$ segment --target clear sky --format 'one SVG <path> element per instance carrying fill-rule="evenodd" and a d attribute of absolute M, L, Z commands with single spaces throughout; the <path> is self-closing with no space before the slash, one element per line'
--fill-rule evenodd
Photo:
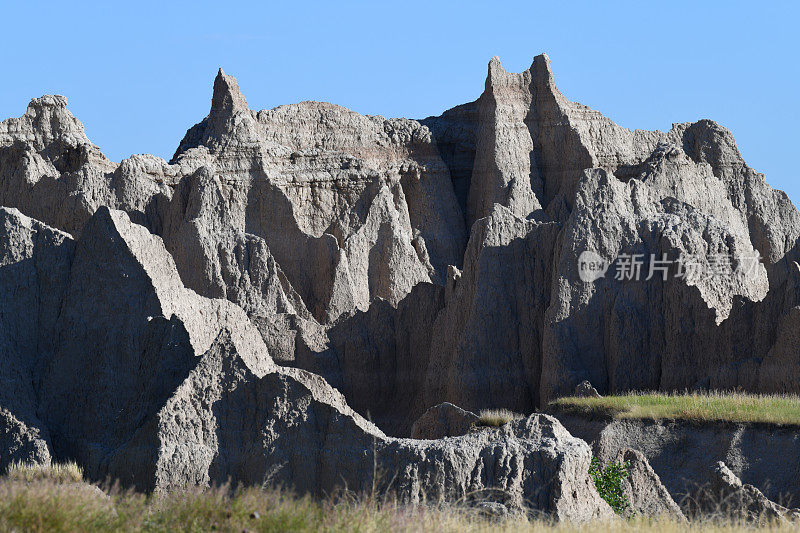
<path fill-rule="evenodd" d="M 0 41 L 0 117 L 20 116 L 31 98 L 50 93 L 67 95 L 70 109 L 84 124 L 90 138 L 115 162 L 135 153 L 152 153 L 169 159 L 187 129 L 208 114 L 213 79 L 219 66 L 236 77 L 253 110 L 306 100 L 330 101 L 362 113 L 421 118 L 477 98 L 483 89 L 488 60 L 497 54 L 508 71 L 524 71 L 537 53 L 548 52 L 559 88 L 570 99 L 593 107 L 627 128 L 668 129 L 672 123 L 711 118 L 731 129 L 747 162 L 800 205 L 800 182 L 797 178 L 800 72 L 798 65 L 800 8 L 796 2 L 557 2 L 438 2 L 430 1 L 365 2 L 167 2 L 131 1 L 118 6 L 113 2 L 2 2 Z"/>

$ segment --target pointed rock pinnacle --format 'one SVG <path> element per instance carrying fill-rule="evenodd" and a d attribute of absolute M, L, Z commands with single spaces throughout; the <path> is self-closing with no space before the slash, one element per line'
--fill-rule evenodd
<path fill-rule="evenodd" d="M 220 68 L 216 77 L 214 84 L 212 103 L 210 115 L 220 117 L 228 117 L 239 111 L 249 111 L 249 107 L 245 98 L 241 92 L 237 80 L 232 76 L 228 75 Z"/>

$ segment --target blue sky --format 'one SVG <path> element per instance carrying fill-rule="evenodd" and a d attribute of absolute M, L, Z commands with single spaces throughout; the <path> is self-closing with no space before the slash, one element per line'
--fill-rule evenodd
<path fill-rule="evenodd" d="M 413 2 L 193 2 L 139 1 L 118 5 L 108 2 L 63 3 L 3 2 L 0 60 L 4 73 L 0 87 L 0 117 L 20 116 L 31 98 L 52 92 L 68 96 L 70 110 L 85 124 L 88 136 L 115 162 L 134 153 L 152 153 L 169 159 L 186 130 L 208 113 L 213 79 L 219 67 L 236 76 L 251 108 L 259 109 L 306 100 L 330 101 L 362 113 L 422 118 L 474 99 L 482 92 L 488 60 L 498 54 L 507 70 L 520 71 L 528 67 L 535 54 L 548 52 L 561 91 L 570 99 L 589 105 L 629 128 L 668 129 L 672 123 L 711 118 L 731 129 L 747 162 L 800 204 L 800 182 L 797 177 L 800 70 L 798 66 L 800 7 L 794 3 L 696 2 Z"/>

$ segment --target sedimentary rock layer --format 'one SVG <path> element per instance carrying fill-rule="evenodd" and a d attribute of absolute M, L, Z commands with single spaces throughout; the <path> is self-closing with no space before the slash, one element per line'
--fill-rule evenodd
<path fill-rule="evenodd" d="M 800 215 L 783 192 L 771 189 L 763 176 L 747 166 L 730 132 L 711 120 L 674 124 L 668 132 L 629 130 L 559 93 L 548 57 L 541 55 L 522 73 L 507 73 L 496 58 L 490 62 L 484 91 L 477 100 L 420 121 L 361 115 L 329 103 L 305 102 L 256 112 L 250 109 L 235 79 L 220 71 L 215 79 L 210 114 L 187 132 L 171 161 L 141 154 L 113 164 L 92 144 L 60 95 L 33 99 L 22 117 L 0 122 L 0 203 L 47 225 L 69 242 L 97 233 L 92 217 L 103 208 L 117 210 L 161 240 L 185 287 L 208 299 L 227 300 L 259 335 L 275 363 L 317 372 L 342 392 L 351 406 L 394 436 L 409 436 L 412 423 L 430 407 L 448 401 L 467 409 L 504 407 L 528 413 L 587 379 L 602 393 L 634 389 L 736 388 L 765 392 L 800 392 L 798 235 Z M 13 336 L 11 358 L 24 358 L 37 386 L 46 390 L 51 379 L 33 369 L 49 350 L 71 350 L 72 323 L 95 312 L 71 303 L 53 317 L 40 316 L 23 337 Z M 102 323 L 127 339 L 144 327 L 154 339 L 124 341 L 134 349 L 160 340 L 172 326 L 128 321 L 129 308 Z M 43 417 L 60 426 L 69 422 L 65 415 L 41 411 L 34 416 L 11 414 L 12 434 L 48 443 Z M 90 291 L 83 271 L 90 268 L 87 251 L 68 281 L 37 269 L 68 302 Z M 719 275 L 677 276 L 677 259 L 691 257 L 704 267 L 724 263 L 730 270 Z M 585 252 L 616 267 L 591 280 L 582 278 L 578 263 Z M 641 257 L 641 280 L 619 275 L 619 258 Z M 653 267 L 665 257 L 673 267 L 664 278 Z M 111 307 L 117 287 L 95 295 Z M 113 344 L 102 331 L 91 342 Z M 83 443 L 53 443 L 77 451 Z"/>

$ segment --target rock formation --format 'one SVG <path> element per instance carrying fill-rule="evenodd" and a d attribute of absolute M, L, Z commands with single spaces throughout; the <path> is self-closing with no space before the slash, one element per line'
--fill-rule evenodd
<path fill-rule="evenodd" d="M 415 439 L 437 439 L 465 435 L 474 429 L 479 419 L 478 415 L 462 409 L 450 403 L 446 402 L 429 408 L 412 426 L 411 437 Z"/>
<path fill-rule="evenodd" d="M 729 131 L 709 120 L 675 125 L 667 132 L 629 130 L 559 93 L 547 56 L 542 55 L 522 74 L 507 73 L 496 58 L 490 62 L 484 93 L 475 101 L 420 121 L 361 115 L 328 103 L 309 102 L 251 111 L 235 79 L 219 70 L 208 116 L 188 130 L 170 162 L 146 154 L 111 163 L 90 141 L 60 95 L 33 99 L 22 117 L 0 122 L 0 295 L 7 311 L 0 314 L 0 454 L 0 467 L 12 458 L 73 457 L 94 474 L 111 472 L 150 487 L 210 480 L 243 468 L 199 432 L 190 448 L 176 444 L 175 454 L 198 454 L 190 472 L 160 461 L 186 459 L 149 456 L 155 443 L 190 428 L 166 424 L 168 406 L 229 385 L 256 397 L 272 398 L 279 387 L 302 389 L 313 371 L 342 393 L 350 407 L 393 437 L 409 436 L 414 422 L 430 407 L 449 401 L 465 409 L 506 408 L 527 414 L 586 380 L 602 394 L 634 389 L 736 388 L 767 392 L 800 392 L 800 250 L 800 215 L 783 192 L 771 189 L 762 175 L 747 167 Z M 346 417 L 356 440 L 380 436 L 390 447 L 412 446 L 389 438 L 348 411 Z M 689 257 L 706 270 L 702 276 L 678 275 L 676 263 Z M 604 270 L 587 280 L 579 265 L 587 252 Z M 219 425 L 219 415 L 192 407 L 185 415 Z M 624 258 L 640 258 L 641 280 L 624 271 Z M 124 472 L 120 466 L 135 456 L 149 470 Z M 231 419 L 234 429 L 252 436 L 255 429 Z M 221 410 L 233 409 L 224 393 L 218 400 Z"/>
<path fill-rule="evenodd" d="M 59 307 L 66 290 L 75 249 L 73 239 L 67 234 L 46 226 L 23 215 L 16 209 L 0 208 L 0 472 L 13 461 L 50 462 L 51 450 L 50 434 L 37 412 L 38 391 L 35 384 L 41 364 L 55 356 L 52 344 L 56 336 Z"/>
<path fill-rule="evenodd" d="M 750 522 L 777 523 L 800 519 L 800 509 L 788 509 L 769 500 L 758 489 L 751 485 L 743 483 L 722 461 L 716 463 L 708 469 L 709 482 L 697 487 L 691 502 L 696 513 L 707 515 L 717 515 L 737 520 L 742 520 Z"/>
<path fill-rule="evenodd" d="M 12 210 L 3 210 L 7 267 L 18 270 L 2 278 L 7 285 L 8 308 L 18 312 L 4 322 L 8 346 L 4 363 L 3 416 L 3 458 L 36 462 L 70 458 L 80 462 L 91 479 L 117 479 L 125 486 L 151 491 L 227 483 L 287 487 L 322 497 L 346 489 L 359 493 L 392 494 L 407 502 L 474 501 L 496 503 L 515 510 L 547 513 L 559 519 L 583 521 L 612 515 L 592 484 L 587 471 L 592 452 L 586 443 L 571 436 L 554 417 L 537 414 L 499 430 L 486 430 L 455 439 L 421 440 L 391 438 L 348 406 L 343 396 L 319 376 L 300 369 L 275 365 L 258 330 L 239 307 L 225 299 L 204 298 L 182 285 L 177 268 L 162 239 L 130 221 L 128 214 L 102 207 L 85 223 L 78 241 Z M 45 331 L 56 341 L 51 350 L 38 349 L 40 360 L 19 352 Z M 9 319 L 32 319 L 27 329 Z M 52 281 L 60 281 L 63 291 L 54 291 Z M 37 382 L 36 391 L 20 388 Z"/>
<path fill-rule="evenodd" d="M 771 500 L 794 507 L 800 502 L 800 478 L 797 473 L 800 462 L 800 440 L 797 426 L 790 425 L 735 423 L 700 423 L 691 421 L 607 419 L 555 412 L 553 413 L 570 433 L 590 444 L 596 457 L 605 462 L 614 461 L 631 448 L 643 454 L 675 502 L 685 506 L 699 487 L 706 487 L 709 480 L 709 463 L 724 462 L 734 475 L 744 483 L 755 487 Z"/>
<path fill-rule="evenodd" d="M 200 358 L 193 370 L 152 420 L 145 423 L 130 443 L 110 460 L 113 475 L 136 474 L 130 481 L 144 488 L 173 488 L 193 484 L 221 483 L 228 479 L 247 484 L 283 486 L 322 497 L 346 488 L 361 494 L 394 494 L 407 503 L 453 501 L 498 502 L 512 509 L 546 512 L 557 518 L 581 521 L 612 516 L 610 510 L 594 489 L 586 473 L 591 455 L 588 445 L 570 436 L 554 418 L 538 414 L 500 430 L 488 430 L 458 438 L 427 441 L 390 438 L 347 406 L 343 397 L 320 377 L 298 369 L 278 369 L 260 376 L 251 371 L 224 330 L 214 345 Z"/>
<path fill-rule="evenodd" d="M 595 388 L 588 381 L 584 380 L 584 381 L 578 384 L 573 392 L 573 396 L 578 397 L 598 398 L 601 397 Z"/>
<path fill-rule="evenodd" d="M 673 499 L 643 454 L 636 450 L 628 448 L 620 450 L 614 461 L 625 465 L 628 475 L 622 482 L 623 489 L 630 505 L 629 510 L 631 515 L 666 517 L 685 522 L 686 518 L 680 508 Z"/>

